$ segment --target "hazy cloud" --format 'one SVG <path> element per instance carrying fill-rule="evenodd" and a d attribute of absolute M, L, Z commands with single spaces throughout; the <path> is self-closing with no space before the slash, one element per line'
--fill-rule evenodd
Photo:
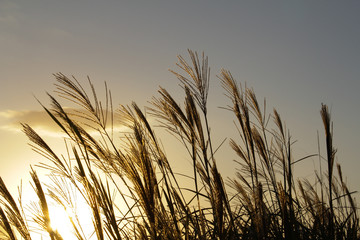
<path fill-rule="evenodd" d="M 12 1 L 7 0 L 3 0 L 1 1 L 0 2 L 0 23 L 3 24 L 10 24 L 17 23 L 16 12 L 18 8 L 18 5 Z"/>
<path fill-rule="evenodd" d="M 31 110 L 17 111 L 11 110 L 8 110 L 0 112 L 0 129 L 8 131 L 17 132 L 21 132 L 22 128 L 20 123 L 24 123 L 28 124 L 42 136 L 46 136 L 55 137 L 64 136 L 59 126 L 55 123 L 53 121 L 49 115 L 44 111 Z M 124 127 L 119 125 L 118 123 L 114 122 L 114 131 L 121 131 L 125 129 Z M 89 127 L 84 128 L 92 134 L 97 134 L 97 131 Z M 74 112 L 74 110 L 66 109 L 70 112 Z"/>
<path fill-rule="evenodd" d="M 56 125 L 52 122 L 51 118 L 43 111 L 30 111 L 24 110 L 26 111 L 22 111 L 6 110 L 8 111 L 4 111 L 0 112 L 0 117 L 3 123 L 0 128 L 11 131 L 20 132 L 21 130 L 21 123 L 26 123 L 30 125 L 35 128 L 40 129 L 46 130 L 51 132 L 58 131 L 58 129 L 56 129 Z"/>
<path fill-rule="evenodd" d="M 66 29 L 56 28 L 52 28 L 48 29 L 48 32 L 50 36 L 55 38 L 59 38 L 63 40 L 65 39 L 63 38 L 68 38 L 72 36 L 72 34 L 68 31 L 64 30 Z"/>

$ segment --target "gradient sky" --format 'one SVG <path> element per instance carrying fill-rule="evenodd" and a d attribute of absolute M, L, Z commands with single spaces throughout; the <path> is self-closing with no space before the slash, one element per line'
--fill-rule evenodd
<path fill-rule="evenodd" d="M 337 161 L 342 164 L 343 170 L 352 190 L 360 190 L 360 161 L 358 152 L 360 131 L 360 79 L 360 1 L 315 1 L 309 0 L 293 1 L 98 1 L 0 0 L 0 154 L 0 175 L 9 183 L 15 186 L 19 184 L 21 178 L 26 179 L 30 164 L 35 164 L 40 158 L 31 151 L 26 139 L 20 130 L 19 122 L 27 122 L 40 129 L 50 142 L 56 142 L 53 138 L 54 131 L 34 96 L 46 105 L 50 102 L 45 94 L 54 90 L 52 74 L 58 72 L 76 76 L 81 82 L 86 83 L 86 75 L 90 77 L 99 91 L 103 90 L 103 81 L 107 82 L 112 91 L 114 104 L 128 104 L 135 100 L 142 107 L 156 94 L 160 85 L 175 94 L 179 89 L 177 80 L 167 69 L 176 69 L 177 55 L 187 56 L 187 48 L 208 54 L 212 73 L 209 101 L 210 121 L 214 135 L 221 139 L 234 129 L 230 115 L 217 107 L 228 104 L 217 76 L 221 68 L 229 69 L 238 81 L 254 89 L 259 99 L 266 98 L 269 113 L 275 106 L 290 129 L 298 154 L 303 156 L 317 152 L 317 129 L 324 140 L 320 112 L 321 102 L 329 105 L 334 123 L 334 144 L 338 148 Z M 296 166 L 307 177 L 311 177 L 314 159 Z M 222 168 L 226 174 L 233 175 L 234 166 L 231 158 L 223 160 Z M 231 151 L 227 144 L 220 151 Z"/>

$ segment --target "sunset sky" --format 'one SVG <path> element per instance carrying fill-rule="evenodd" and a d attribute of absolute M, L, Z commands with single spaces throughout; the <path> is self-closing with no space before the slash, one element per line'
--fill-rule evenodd
<path fill-rule="evenodd" d="M 222 68 L 229 69 L 236 80 L 254 89 L 259 99 L 266 98 L 269 113 L 275 106 L 290 130 L 293 140 L 298 140 L 294 147 L 300 156 L 317 153 L 317 130 L 324 141 L 323 129 L 319 111 L 322 103 L 328 104 L 334 121 L 334 144 L 338 148 L 337 161 L 342 164 L 344 174 L 352 190 L 360 190 L 360 161 L 358 151 L 360 147 L 360 26 L 360 1 L 315 1 L 309 0 L 295 1 L 96 1 L 0 0 L 0 165 L 0 175 L 12 188 L 19 184 L 21 178 L 27 181 L 30 164 L 34 165 L 42 158 L 32 152 L 21 129 L 20 122 L 29 123 L 52 143 L 58 140 L 57 131 L 46 116 L 36 98 L 48 107 L 49 101 L 46 92 L 53 93 L 55 80 L 52 74 L 59 72 L 75 77 L 86 86 L 88 75 L 99 91 L 103 91 L 104 80 L 112 91 L 114 106 L 135 101 L 142 107 L 156 94 L 160 85 L 180 97 L 178 82 L 168 69 L 176 69 L 177 55 L 187 56 L 187 49 L 203 52 L 209 57 L 211 76 L 209 102 L 209 113 L 212 130 L 218 144 L 233 130 L 231 115 L 218 107 L 227 106 L 228 102 L 217 76 Z M 307 163 L 299 163 L 296 167 L 307 177 L 312 177 L 312 168 L 318 159 L 309 159 Z M 231 158 L 221 161 L 224 174 L 233 175 L 234 165 Z M 219 154 L 224 154 L 231 149 L 225 143 Z"/>

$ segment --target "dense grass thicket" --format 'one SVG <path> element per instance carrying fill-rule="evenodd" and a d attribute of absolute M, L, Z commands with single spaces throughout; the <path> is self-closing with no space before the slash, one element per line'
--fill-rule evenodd
<path fill-rule="evenodd" d="M 218 76 L 229 100 L 228 110 L 232 112 L 235 121 L 234 130 L 238 132 L 240 141 L 229 140 L 229 151 L 235 151 L 237 157 L 234 168 L 240 169 L 235 176 L 225 181 L 217 166 L 217 156 L 210 130 L 207 102 L 209 86 L 209 70 L 207 58 L 189 50 L 189 62 L 179 56 L 179 72 L 173 72 L 180 81 L 184 95 L 183 103 L 178 103 L 166 89 L 160 88 L 157 97 L 153 98 L 144 112 L 135 103 L 113 109 L 111 94 L 107 88 L 104 102 L 98 99 L 92 83 L 88 81 L 92 90 L 87 94 L 75 78 L 69 78 L 61 73 L 55 74 L 57 98 L 50 96 L 51 106 L 44 109 L 66 137 L 67 155 L 58 155 L 28 124 L 23 124 L 23 130 L 30 140 L 34 150 L 44 156 L 44 162 L 39 165 L 50 173 L 49 180 L 39 174 L 31 167 L 32 184 L 37 197 L 31 205 L 31 215 L 25 214 L 26 203 L 16 200 L 9 192 L 4 182 L 0 178 L 0 219 L 1 239 L 35 239 L 32 231 L 42 231 L 44 238 L 65 239 L 51 224 L 52 219 L 49 213 L 49 200 L 76 213 L 76 201 L 81 199 L 91 211 L 91 224 L 86 226 L 76 214 L 68 214 L 71 230 L 77 239 L 295 239 L 360 239 L 359 222 L 356 203 L 344 180 L 340 166 L 334 162 L 336 150 L 332 143 L 332 124 L 328 107 L 322 104 L 319 117 L 323 120 L 326 152 L 294 159 L 289 131 L 275 109 L 269 116 L 260 105 L 253 90 L 239 85 L 228 70 L 222 70 Z M 192 162 L 192 176 L 185 176 L 191 180 L 191 188 L 182 185 L 181 174 L 172 170 L 172 159 L 168 159 L 153 126 L 159 126 L 167 130 L 168 136 L 177 138 L 187 151 L 188 157 Z M 313 183 L 306 179 L 294 179 L 295 162 L 315 157 L 323 167 L 319 170 L 314 169 L 316 177 Z M 78 104 L 71 112 L 58 98 Z M 123 125 L 123 132 L 117 133 L 113 126 L 115 122 Z M 91 229 L 90 235 L 83 229 Z M 75 191 L 78 199 L 73 199 Z M 234 159 L 220 160 L 230 162 Z M 210 126 L 214 129 L 222 126 Z"/>

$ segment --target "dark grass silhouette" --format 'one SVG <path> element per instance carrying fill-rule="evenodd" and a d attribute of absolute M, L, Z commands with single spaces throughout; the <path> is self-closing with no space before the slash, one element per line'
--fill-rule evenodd
<path fill-rule="evenodd" d="M 48 204 L 49 199 L 64 207 L 75 207 L 69 189 L 75 189 L 86 202 L 92 213 L 92 239 L 327 239 L 360 239 L 357 207 L 350 191 L 344 182 L 340 165 L 335 165 L 338 171 L 334 171 L 336 149 L 332 144 L 332 123 L 327 106 L 322 104 L 320 114 L 325 128 L 326 156 L 313 154 L 294 161 L 290 135 L 276 109 L 269 116 L 262 110 L 253 90 L 237 84 L 228 70 L 222 70 L 219 77 L 230 101 L 229 109 L 234 115 L 241 142 L 231 139 L 229 143 L 238 156 L 237 163 L 240 169 L 234 178 L 226 185 L 218 169 L 208 118 L 207 100 L 209 87 L 209 70 L 207 56 L 199 58 L 196 52 L 189 51 L 190 64 L 180 56 L 178 65 L 183 73 L 173 72 L 180 81 L 184 92 L 184 103 L 179 105 L 165 89 L 160 88 L 158 97 L 153 98 L 145 114 L 134 102 L 129 106 L 121 106 L 114 112 L 110 92 L 106 87 L 105 103 L 100 102 L 90 81 L 91 93 L 90 97 L 75 78 L 71 79 L 60 73 L 55 75 L 57 96 L 75 103 L 81 110 L 69 112 L 55 97 L 49 95 L 52 106 L 43 108 L 66 136 L 69 157 L 59 156 L 51 148 L 29 125 L 23 123 L 23 131 L 29 138 L 35 151 L 43 155 L 46 161 L 39 165 L 51 173 L 52 185 L 42 183 L 34 169 L 30 171 L 38 204 L 30 217 L 25 215 L 21 199 L 16 202 L 7 189 L 5 183 L 0 179 L 0 199 L 1 239 L 32 239 L 29 221 L 33 221 L 52 239 L 63 239 L 58 231 L 51 228 Z M 183 145 L 192 160 L 193 173 L 190 177 L 193 188 L 183 187 L 178 173 L 174 172 L 149 118 L 154 119 Z M 315 156 L 328 165 L 326 171 L 316 172 L 315 182 L 294 179 L 295 163 Z M 79 240 L 91 238 L 82 230 L 90 226 L 84 226 L 77 216 L 69 215 L 72 231 Z M 119 139 L 114 138 L 113 121 L 121 122 L 126 129 Z"/>

